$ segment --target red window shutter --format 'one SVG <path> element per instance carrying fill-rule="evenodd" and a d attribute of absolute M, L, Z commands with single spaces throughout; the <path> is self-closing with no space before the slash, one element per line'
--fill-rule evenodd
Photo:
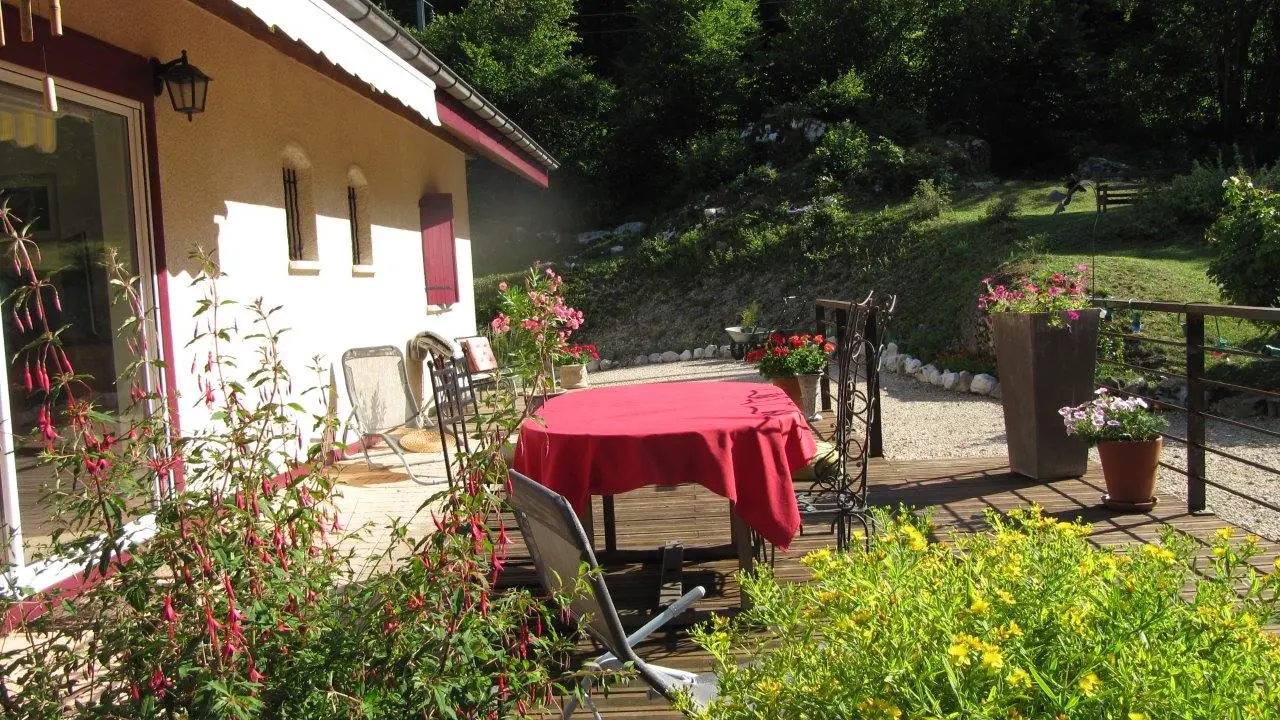
<path fill-rule="evenodd" d="M 452 194 L 426 194 L 420 200 L 420 213 L 425 284 L 428 304 L 445 305 L 456 303 L 459 299 Z"/>

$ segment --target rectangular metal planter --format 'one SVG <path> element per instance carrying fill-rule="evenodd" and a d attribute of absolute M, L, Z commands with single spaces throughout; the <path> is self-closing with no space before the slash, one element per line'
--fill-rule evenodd
<path fill-rule="evenodd" d="M 1078 320 L 1064 319 L 1065 327 L 1051 327 L 1049 313 L 1001 313 L 990 316 L 996 349 L 1010 468 L 1015 473 L 1040 480 L 1083 476 L 1087 465 L 1087 448 L 1084 443 L 1066 435 L 1059 408 L 1080 404 L 1093 397 L 1099 322 L 1099 310 L 1080 310 Z"/>

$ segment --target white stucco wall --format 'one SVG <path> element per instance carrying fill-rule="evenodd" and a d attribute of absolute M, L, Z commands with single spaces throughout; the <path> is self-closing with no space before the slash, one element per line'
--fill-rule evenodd
<path fill-rule="evenodd" d="M 313 70 L 185 0 L 116 0 L 78 4 L 66 14 L 68 26 L 141 55 L 170 59 L 187 49 L 190 61 L 212 77 L 207 112 L 191 121 L 169 109 L 167 98 L 158 98 L 156 125 L 173 344 L 184 430 L 204 422 L 196 379 L 188 374 L 194 356 L 203 359 L 205 349 L 184 347 L 196 329 L 192 315 L 201 292 L 189 286 L 197 265 L 187 256 L 198 247 L 214 248 L 225 276 L 219 288 L 224 297 L 246 301 L 262 296 L 268 306 L 283 305 L 277 325 L 290 328 L 283 343 L 297 389 L 313 384 L 304 369 L 316 354 L 331 364 L 341 389 L 340 356 L 346 348 L 388 344 L 402 347 L 417 332 L 430 329 L 450 338 L 474 333 L 475 323 L 464 154 L 420 127 Z M 426 192 L 453 194 L 460 301 L 447 310 L 426 306 L 417 199 Z M 315 223 L 319 270 L 302 275 L 289 270 L 281 171 L 286 148 L 300 149 L 311 166 L 315 215 L 301 220 Z M 352 167 L 367 179 L 370 199 L 374 272 L 369 277 L 353 274 L 346 192 Z M 345 389 L 338 392 L 342 418 L 348 410 Z"/>

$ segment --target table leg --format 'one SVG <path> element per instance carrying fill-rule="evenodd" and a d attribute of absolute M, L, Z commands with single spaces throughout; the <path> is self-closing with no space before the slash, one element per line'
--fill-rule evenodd
<path fill-rule="evenodd" d="M 754 550 L 752 546 L 752 533 L 750 528 L 731 507 L 730 515 L 731 525 L 731 534 L 738 558 L 740 571 L 751 572 L 754 568 Z M 741 606 L 744 611 L 750 609 L 750 603 L 746 594 L 741 592 Z"/>
<path fill-rule="evenodd" d="M 578 517 L 587 538 L 593 550 L 595 549 L 595 545 L 593 509 L 592 499 L 588 495 L 588 500 L 584 513 L 578 513 Z"/>
<path fill-rule="evenodd" d="M 602 497 L 602 503 L 606 553 L 612 554 L 616 552 L 617 548 L 616 539 L 616 521 L 614 501 L 614 496 L 610 495 L 606 495 Z"/>

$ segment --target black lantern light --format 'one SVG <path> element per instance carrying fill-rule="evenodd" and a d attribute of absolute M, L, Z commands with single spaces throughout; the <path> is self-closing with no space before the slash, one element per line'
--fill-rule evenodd
<path fill-rule="evenodd" d="M 154 91 L 156 96 L 160 96 L 167 88 L 174 111 L 186 114 L 190 122 L 194 114 L 204 112 L 208 88 L 211 78 L 189 63 L 187 57 L 187 52 L 183 50 L 180 58 L 164 63 L 152 57 L 151 62 L 154 73 Z"/>

